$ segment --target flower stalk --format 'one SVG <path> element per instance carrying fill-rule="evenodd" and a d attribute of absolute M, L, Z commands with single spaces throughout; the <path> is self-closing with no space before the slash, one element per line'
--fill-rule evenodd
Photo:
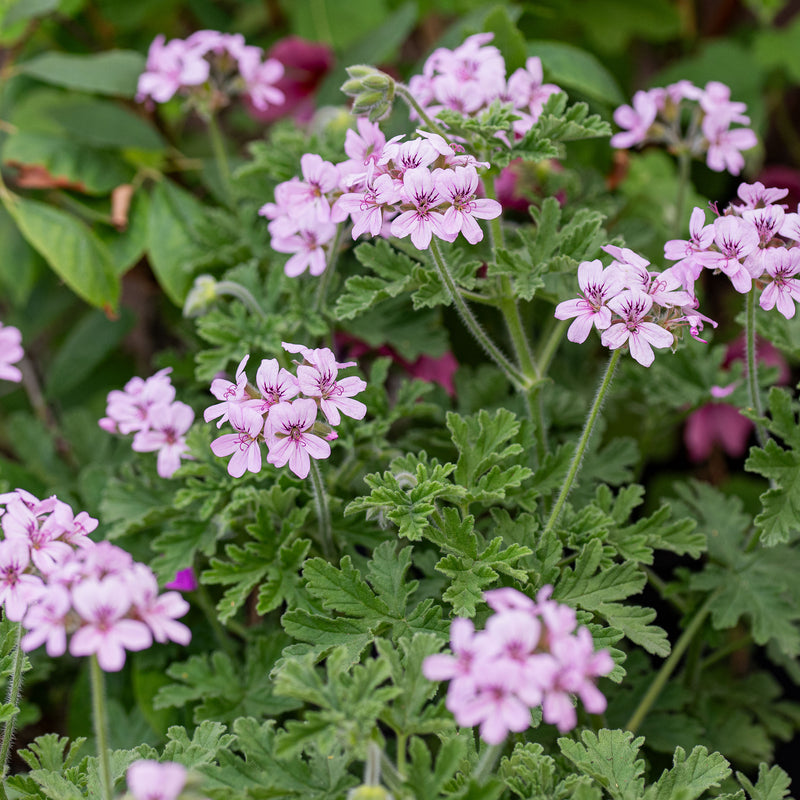
<path fill-rule="evenodd" d="M 309 475 L 310 476 L 317 516 L 320 541 L 325 557 L 329 560 L 333 559 L 334 551 L 331 516 L 325 486 L 318 466 L 315 460 L 311 459 Z"/>
<path fill-rule="evenodd" d="M 96 655 L 92 655 L 90 659 L 90 676 L 94 730 L 97 746 L 102 800 L 112 800 L 113 792 L 109 752 L 109 730 L 105 696 L 104 676 Z"/>
<path fill-rule="evenodd" d="M 14 706 L 18 706 L 21 692 L 23 671 L 25 656 L 20 644 L 22 633 L 22 623 L 17 623 L 15 650 L 11 679 L 7 695 L 6 702 Z M 2 765 L 2 784 L 0 784 L 0 797 L 6 800 L 7 796 L 5 785 L 5 780 L 8 770 L 8 762 L 16 726 L 16 713 L 6 721 L 3 728 L 2 739 L 0 745 L 0 765 Z"/>
<path fill-rule="evenodd" d="M 749 401 L 751 407 L 759 417 L 763 417 L 763 408 L 758 383 L 756 343 L 755 301 L 755 292 L 751 290 L 746 296 L 746 320 L 745 325 L 747 382 Z M 762 423 L 756 421 L 755 426 L 758 442 L 763 447 L 769 437 L 767 432 Z"/>

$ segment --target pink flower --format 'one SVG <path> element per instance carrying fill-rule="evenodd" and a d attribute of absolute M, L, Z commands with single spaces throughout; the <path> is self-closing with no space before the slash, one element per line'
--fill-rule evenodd
<path fill-rule="evenodd" d="M 787 319 L 791 319 L 795 313 L 795 302 L 800 302 L 800 281 L 795 277 L 800 271 L 800 249 L 795 247 L 790 249 L 778 248 L 769 248 L 764 251 L 766 260 L 766 272 L 772 279 L 763 290 L 759 300 L 760 306 L 766 310 L 770 310 L 776 306 L 779 312 Z"/>
<path fill-rule="evenodd" d="M 332 425 L 338 425 L 341 421 L 340 412 L 354 419 L 362 419 L 366 413 L 366 406 L 361 402 L 351 398 L 366 388 L 366 382 L 356 377 L 347 377 L 337 381 L 338 365 L 332 352 L 325 347 L 314 352 L 314 361 L 312 365 L 300 365 L 297 369 L 297 379 L 300 391 L 309 398 L 318 398 L 319 405 L 328 422 Z"/>
<path fill-rule="evenodd" d="M 497 201 L 486 198 L 476 199 L 479 181 L 475 167 L 462 167 L 458 166 L 452 169 L 436 170 L 435 177 L 437 186 L 445 201 L 451 204 L 444 213 L 443 228 L 449 241 L 454 241 L 460 231 L 471 245 L 483 240 L 483 233 L 476 219 L 494 219 L 502 214 L 502 207 Z"/>
<path fill-rule="evenodd" d="M 618 126 L 627 130 L 613 135 L 609 143 L 615 148 L 629 148 L 645 141 L 649 129 L 656 119 L 658 107 L 651 92 L 643 91 L 637 91 L 633 98 L 633 107 L 626 105 L 621 106 L 615 110 L 613 117 Z"/>
<path fill-rule="evenodd" d="M 26 574 L 30 561 L 30 553 L 28 545 L 20 539 L 7 539 L 0 541 L 0 601 L 3 605 L 5 614 L 9 620 L 17 622 L 22 620 L 31 601 L 35 599 L 42 586 L 42 580 L 32 574 Z"/>
<path fill-rule="evenodd" d="M 289 403 L 281 403 L 271 409 L 267 422 L 268 461 L 277 467 L 282 467 L 288 463 L 290 470 L 300 478 L 306 478 L 310 469 L 310 458 L 322 459 L 330 456 L 330 446 L 325 440 L 311 432 L 317 417 L 317 404 L 311 399 L 297 399 Z"/>
<path fill-rule="evenodd" d="M 0 322 L 0 379 L 16 382 L 22 381 L 22 373 L 18 368 L 12 365 L 24 358 L 24 352 L 21 343 L 22 337 L 20 331 L 12 326 L 5 326 Z"/>
<path fill-rule="evenodd" d="M 611 324 L 611 312 L 607 302 L 622 290 L 623 286 L 620 270 L 613 264 L 605 270 L 598 259 L 588 262 L 582 262 L 578 268 L 578 277 L 582 298 L 559 302 L 553 315 L 560 320 L 575 318 L 568 331 L 567 337 L 571 342 L 580 343 L 585 341 L 589 334 L 593 325 L 600 331 L 607 329 Z"/>
<path fill-rule="evenodd" d="M 205 83 L 209 76 L 209 63 L 203 58 L 203 54 L 184 41 L 177 38 L 166 43 L 164 35 L 158 35 L 151 44 L 148 54 L 146 70 L 139 78 L 136 99 L 141 102 L 149 98 L 159 103 L 168 102 L 180 89 Z"/>
<path fill-rule="evenodd" d="M 651 296 L 640 291 L 626 289 L 608 302 L 609 308 L 622 317 L 622 321 L 614 323 L 601 334 L 602 344 L 613 350 L 629 344 L 631 356 L 639 363 L 648 368 L 654 360 L 653 347 L 662 348 L 672 346 L 674 339 L 673 334 L 655 323 L 644 321 L 653 304 L 653 300 Z"/>
<path fill-rule="evenodd" d="M 284 73 L 283 65 L 273 58 L 268 58 L 261 62 L 262 52 L 260 48 L 245 48 L 238 58 L 239 71 L 245 85 L 245 93 L 255 108 L 262 111 L 274 106 L 281 106 L 286 98 L 283 93 L 276 85 Z"/>
<path fill-rule="evenodd" d="M 96 655 L 101 668 L 106 671 L 119 671 L 125 663 L 125 650 L 137 651 L 149 648 L 152 643 L 152 634 L 143 622 L 126 618 L 131 602 L 130 592 L 124 580 L 111 574 L 101 580 L 86 579 L 72 589 L 73 607 L 82 619 L 83 625 L 74 633 L 70 642 L 70 653 L 75 656 Z"/>
<path fill-rule="evenodd" d="M 187 626 L 175 620 L 183 616 L 189 611 L 189 605 L 178 592 L 172 591 L 159 595 L 156 579 L 151 570 L 145 564 L 136 563 L 128 574 L 128 584 L 131 595 L 133 616 L 146 624 L 157 642 L 173 641 L 185 646 L 191 641 L 191 632 Z"/>
<path fill-rule="evenodd" d="M 718 269 L 728 276 L 737 292 L 744 293 L 750 291 L 752 284 L 752 276 L 741 262 L 757 249 L 759 245 L 759 236 L 754 224 L 741 218 L 733 216 L 718 217 L 714 222 L 715 243 L 720 251 L 712 263 L 714 268 Z"/>
<path fill-rule="evenodd" d="M 365 232 L 369 232 L 371 236 L 377 236 L 381 233 L 385 219 L 384 215 L 393 211 L 393 206 L 400 200 L 400 195 L 392 178 L 387 174 L 382 174 L 368 182 L 364 190 L 360 192 L 351 192 L 345 193 L 338 198 L 334 206 L 335 212 L 349 214 L 353 222 L 352 238 L 356 239 Z"/>
<path fill-rule="evenodd" d="M 153 760 L 138 760 L 131 764 L 126 773 L 128 788 L 135 800 L 176 800 L 181 793 L 186 783 L 187 772 L 185 767 L 179 763 L 169 762 L 160 763 Z"/>
<path fill-rule="evenodd" d="M 692 212 L 690 220 L 690 240 L 668 240 L 664 246 L 664 255 L 666 259 L 678 261 L 671 269 L 676 274 L 687 291 L 693 292 L 694 283 L 698 278 L 704 267 L 713 267 L 715 256 L 708 251 L 714 241 L 714 226 L 705 224 L 705 213 L 702 208 L 695 207 Z"/>
<path fill-rule="evenodd" d="M 336 231 L 336 225 L 328 222 L 316 222 L 312 227 L 302 228 L 289 236 L 272 239 L 271 247 L 278 252 L 295 254 L 286 262 L 284 269 L 286 275 L 290 277 L 296 277 L 308 269 L 311 275 L 316 276 L 321 275 L 327 267 L 327 256 L 324 247 L 334 238 Z"/>
<path fill-rule="evenodd" d="M 56 657 L 65 654 L 67 641 L 66 635 L 67 617 L 72 607 L 70 594 L 62 584 L 54 583 L 47 586 L 38 596 L 36 602 L 29 607 L 25 615 L 23 624 L 27 632 L 21 641 L 21 646 L 24 651 L 28 652 L 46 643 L 47 656 Z"/>
<path fill-rule="evenodd" d="M 720 172 L 727 171 L 734 175 L 739 175 L 744 165 L 744 158 L 740 153 L 756 146 L 759 140 L 756 135 L 750 128 L 740 128 L 728 129 L 717 124 L 712 117 L 707 117 L 702 123 L 702 131 L 708 141 L 707 164 L 710 169 Z"/>
<path fill-rule="evenodd" d="M 261 399 L 255 399 L 248 402 L 247 406 L 257 411 L 262 415 L 268 413 L 270 408 L 278 403 L 287 402 L 300 392 L 297 378 L 285 369 L 279 367 L 277 359 L 264 359 L 259 366 L 256 377 L 256 385 L 261 395 Z"/>
<path fill-rule="evenodd" d="M 236 384 L 222 378 L 216 378 L 211 382 L 210 392 L 221 402 L 208 407 L 204 412 L 204 421 L 208 422 L 218 417 L 217 429 L 221 427 L 224 422 L 228 420 L 230 403 L 240 404 L 250 398 L 247 389 L 248 380 L 244 369 L 249 359 L 249 353 L 241 359 L 236 371 Z"/>
<path fill-rule="evenodd" d="M 255 473 L 260 472 L 262 464 L 261 452 L 259 442 L 264 426 L 264 421 L 262 416 L 254 410 L 243 406 L 231 406 L 229 413 L 231 423 L 237 432 L 233 434 L 224 434 L 213 441 L 210 446 L 213 453 L 219 457 L 233 455 L 228 465 L 228 473 L 235 478 L 241 477 L 246 470 Z"/>
<path fill-rule="evenodd" d="M 184 435 L 194 422 L 194 411 L 186 404 L 178 401 L 168 405 L 163 404 L 153 407 L 150 412 L 150 429 L 137 432 L 132 443 L 132 449 L 137 452 L 147 452 L 158 451 L 157 468 L 160 477 L 169 478 L 179 469 L 181 457 L 189 450 Z"/>
<path fill-rule="evenodd" d="M 169 376 L 172 368 L 165 368 L 146 379 L 135 377 L 127 382 L 123 391 L 113 390 L 108 394 L 106 411 L 107 417 L 98 422 L 104 430 L 126 434 L 134 433 L 150 427 L 149 414 L 152 406 L 171 403 L 175 396 L 175 390 L 171 383 Z"/>
<path fill-rule="evenodd" d="M 432 209 L 442 204 L 444 200 L 428 169 L 421 167 L 406 170 L 403 179 L 403 200 L 414 208 L 402 212 L 392 223 L 391 229 L 392 235 L 402 238 L 410 235 L 412 242 L 417 249 L 423 250 L 429 247 L 433 233 L 446 240 L 448 235 L 444 227 L 444 219 L 442 213 Z"/>

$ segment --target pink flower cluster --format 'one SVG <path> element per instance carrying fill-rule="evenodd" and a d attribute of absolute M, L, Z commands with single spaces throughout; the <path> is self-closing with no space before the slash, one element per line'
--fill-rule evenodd
<path fill-rule="evenodd" d="M 263 58 L 263 50 L 258 47 L 246 45 L 242 34 L 226 34 L 210 30 L 201 30 L 190 35 L 186 40 L 174 39 L 167 42 L 161 34 L 150 45 L 145 72 L 139 78 L 136 99 L 140 102 L 147 100 L 163 103 L 171 99 L 176 93 L 205 96 L 213 109 L 224 106 L 230 97 L 242 92 L 257 110 L 264 110 L 284 102 L 284 95 L 275 85 L 284 74 L 283 64 L 274 58 Z"/>
<path fill-rule="evenodd" d="M 302 362 L 297 364 L 296 376 L 280 366 L 277 359 L 263 359 L 257 371 L 255 388 L 249 384 L 245 369 L 249 356 L 244 356 L 237 369 L 235 383 L 221 378 L 212 381 L 211 392 L 219 402 L 206 409 L 204 416 L 206 422 L 219 418 L 218 428 L 227 420 L 237 432 L 222 435 L 211 443 L 212 452 L 219 457 L 231 456 L 227 470 L 232 477 L 240 477 L 247 471 L 258 473 L 262 467 L 261 442 L 266 443 L 268 450 L 267 461 L 277 467 L 288 465 L 290 470 L 300 478 L 306 478 L 310 470 L 310 459 L 325 459 L 331 454 L 329 442 L 338 438 L 333 427 L 341 423 L 341 414 L 361 420 L 366 412 L 366 406 L 353 397 L 367 387 L 365 381 L 356 377 L 338 378 L 338 370 L 355 365 L 355 362 L 337 363 L 332 351 L 326 348 L 310 349 L 305 346 L 283 342 L 284 350 L 302 355 Z M 319 410 L 326 421 L 317 421 Z"/>
<path fill-rule="evenodd" d="M 800 280 L 796 277 L 800 271 L 800 213 L 786 213 L 786 205 L 776 202 L 787 196 L 787 189 L 769 188 L 758 182 L 752 184 L 742 183 L 738 190 L 739 203 L 732 204 L 710 224 L 706 224 L 706 217 L 702 208 L 695 208 L 691 214 L 689 240 L 669 240 L 665 245 L 665 258 L 678 261 L 671 269 L 686 287 L 693 284 L 704 268 L 725 274 L 739 293 L 747 293 L 754 288 L 761 290 L 759 305 L 766 310 L 776 308 L 787 320 L 795 316 L 795 302 L 800 302 Z"/>
<path fill-rule="evenodd" d="M 106 417 L 99 419 L 99 426 L 110 433 L 135 434 L 132 444 L 133 451 L 148 452 L 158 451 L 157 470 L 160 477 L 170 478 L 180 465 L 181 458 L 188 450 L 185 435 L 194 420 L 194 412 L 187 404 L 174 400 L 175 390 L 169 378 L 170 368 L 165 368 L 146 379 L 135 377 L 126 383 L 124 390 L 112 390 L 107 397 Z"/>
<path fill-rule="evenodd" d="M 152 760 L 139 760 L 132 763 L 126 772 L 126 779 L 129 790 L 135 800 L 177 800 L 185 786 L 187 777 L 187 769 L 182 765 L 175 762 L 166 762 L 162 763 Z"/>
<path fill-rule="evenodd" d="M 10 621 L 21 622 L 26 631 L 21 642 L 22 649 L 30 651 L 45 643 L 47 654 L 52 657 L 62 655 L 67 650 L 67 635 L 71 635 L 68 651 L 74 656 L 95 655 L 105 671 L 119 671 L 125 663 L 125 650 L 136 651 L 149 648 L 154 641 L 188 644 L 192 634 L 178 619 L 190 608 L 177 591 L 159 595 L 156 578 L 146 565 L 135 562 L 127 552 L 107 542 L 96 543 L 87 535 L 97 527 L 97 521 L 85 512 L 74 515 L 71 507 L 53 496 L 42 501 L 26 491 L 18 489 L 0 496 L 1 521 L 4 537 L 0 543 L 0 600 Z"/>
<path fill-rule="evenodd" d="M 18 362 L 25 356 L 21 343 L 22 337 L 20 331 L 14 326 L 5 326 L 0 321 L 0 379 L 16 382 L 22 381 L 22 374 L 19 369 L 12 365 Z"/>
<path fill-rule="evenodd" d="M 564 732 L 576 727 L 577 718 L 571 695 L 577 695 L 589 713 L 602 713 L 606 707 L 606 699 L 595 685 L 594 678 L 609 675 L 614 665 L 607 649 L 595 652 L 591 634 L 586 627 L 577 628 L 576 613 L 571 607 L 551 601 L 552 586 L 545 586 L 538 592 L 535 602 L 515 589 L 505 588 L 485 592 L 485 599 L 495 613 L 488 620 L 485 629 L 476 633 L 470 619 L 456 618 L 451 624 L 451 647 L 454 655 L 439 654 L 427 657 L 423 663 L 423 673 L 429 680 L 450 680 L 446 704 L 460 726 L 480 725 L 480 736 L 490 744 L 500 744 L 510 731 L 521 732 L 530 726 L 532 708 L 542 706 L 543 720 Z"/>
<path fill-rule="evenodd" d="M 358 132 L 351 129 L 347 133 L 344 149 L 349 159 L 335 165 L 314 154 L 306 154 L 301 158 L 302 180 L 296 178 L 276 186 L 275 202 L 264 205 L 258 213 L 268 218 L 273 250 L 294 254 L 285 265 L 286 275 L 297 276 L 308 268 L 313 276 L 321 274 L 326 269 L 329 248 L 334 240 L 338 224 L 351 217 L 353 239 L 363 234 L 408 237 L 419 250 L 428 248 L 433 235 L 452 243 L 461 233 L 472 245 L 483 239 L 483 233 L 477 220 L 496 218 L 503 210 L 497 201 L 479 197 L 479 180 L 477 168 L 489 166 L 458 150 L 439 135 L 418 131 L 420 137 L 405 141 L 402 135 L 387 142 L 377 123 L 358 119 Z"/>
<path fill-rule="evenodd" d="M 611 137 L 611 147 L 628 148 L 641 144 L 664 144 L 673 152 L 687 152 L 696 159 L 705 156 L 708 167 L 716 172 L 727 171 L 737 176 L 745 163 L 741 153 L 757 145 L 757 137 L 751 129 L 744 127 L 731 128 L 732 124 L 747 125 L 751 122 L 745 114 L 746 104 L 730 100 L 730 88 L 721 82 L 711 81 L 702 89 L 685 79 L 666 87 L 636 92 L 631 105 L 623 105 L 614 111 L 614 121 L 624 130 Z"/>
<path fill-rule="evenodd" d="M 649 262 L 629 249 L 609 245 L 602 248 L 615 259 L 605 269 L 599 259 L 581 263 L 577 269 L 581 297 L 559 303 L 554 312 L 558 320 L 574 319 L 567 333 L 568 340 L 578 343 L 585 341 L 593 327 L 601 331 L 601 343 L 613 351 L 628 344 L 632 358 L 648 368 L 654 360 L 653 348 L 669 348 L 674 342 L 673 328 L 688 324 L 691 335 L 698 340 L 704 323 L 709 322 L 716 328 L 716 323 L 699 313 L 693 291 L 681 289 L 680 275 L 675 267 L 660 272 L 650 272 Z"/>
<path fill-rule="evenodd" d="M 425 62 L 422 75 L 414 76 L 409 80 L 409 88 L 414 97 L 430 116 L 436 116 L 442 109 L 451 109 L 469 116 L 477 115 L 498 100 L 512 105 L 520 118 L 513 123 L 514 136 L 521 137 L 536 123 L 548 98 L 561 90 L 557 85 L 543 83 L 542 61 L 537 57 L 528 58 L 524 69 L 517 69 L 506 81 L 506 64 L 498 48 L 488 44 L 493 38 L 493 33 L 481 33 L 468 37 L 457 49 L 437 48 Z"/>

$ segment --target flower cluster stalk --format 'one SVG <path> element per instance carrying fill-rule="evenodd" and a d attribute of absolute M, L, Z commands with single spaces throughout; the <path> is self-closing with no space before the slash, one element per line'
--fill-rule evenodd
<path fill-rule="evenodd" d="M 615 349 L 611 355 L 606 372 L 600 385 L 593 404 L 585 423 L 583 431 L 574 454 L 566 477 L 555 505 L 552 510 L 544 530 L 543 536 L 549 533 L 554 527 L 558 520 L 577 476 L 581 463 L 613 378 L 614 373 L 622 353 L 622 349 Z"/>
<path fill-rule="evenodd" d="M 6 701 L 10 705 L 18 706 L 21 692 L 23 668 L 25 656 L 20 644 L 22 633 L 22 624 L 17 622 L 17 628 L 14 659 L 11 678 Z M 5 779 L 7 774 L 10 751 L 14 736 L 16 724 L 16 714 L 5 722 L 2 735 L 2 742 L 0 746 L 0 763 L 2 770 L 2 783 L 0 787 L 1 797 L 6 800 Z"/>
<path fill-rule="evenodd" d="M 746 313 L 745 330 L 746 348 L 747 382 L 750 406 L 759 417 L 763 417 L 763 410 L 758 382 L 756 346 L 755 294 L 752 290 L 746 294 Z M 768 438 L 767 431 L 759 421 L 755 425 L 758 442 L 763 447 Z"/>
<path fill-rule="evenodd" d="M 104 677 L 96 655 L 92 655 L 90 659 L 90 676 L 94 731 L 97 744 L 102 800 L 112 800 L 113 790 L 109 753 L 109 731 L 105 697 Z"/>
<path fill-rule="evenodd" d="M 327 559 L 332 559 L 334 552 L 331 517 L 324 482 L 317 464 L 312 458 L 311 463 L 310 476 L 318 522 L 318 527 L 322 549 Z"/>

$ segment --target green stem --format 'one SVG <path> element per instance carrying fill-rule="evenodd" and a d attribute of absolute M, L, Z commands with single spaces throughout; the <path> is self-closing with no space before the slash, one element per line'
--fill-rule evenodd
<path fill-rule="evenodd" d="M 460 294 L 444 260 L 438 244 L 435 238 L 431 240 L 430 248 L 434 263 L 444 284 L 460 315 L 463 322 L 483 349 L 492 359 L 516 388 L 525 391 L 530 387 L 531 383 L 507 358 L 499 349 L 485 332 Z"/>
<path fill-rule="evenodd" d="M 569 322 L 561 320 L 555 323 L 551 328 L 548 337 L 536 358 L 541 374 L 546 375 L 549 370 L 550 363 L 551 363 L 567 329 Z"/>
<path fill-rule="evenodd" d="M 731 639 L 727 644 L 721 647 L 701 662 L 700 670 L 704 671 L 709 667 L 731 654 L 739 651 L 750 645 L 753 641 L 752 634 L 747 633 L 738 638 Z"/>
<path fill-rule="evenodd" d="M 103 672 L 100 667 L 96 655 L 92 655 L 90 659 L 90 676 L 94 730 L 97 746 L 102 796 L 102 800 L 112 800 L 113 792 L 109 753 L 109 735 L 108 722 L 105 703 L 105 693 Z"/>
<path fill-rule="evenodd" d="M 329 286 L 339 257 L 342 233 L 346 226 L 339 224 L 328 254 L 326 267 L 321 276 L 317 289 L 314 305 L 314 310 L 319 312 L 322 308 L 326 299 Z"/>
<path fill-rule="evenodd" d="M 749 399 L 750 405 L 759 417 L 763 417 L 763 410 L 758 382 L 756 346 L 755 299 L 755 291 L 751 289 L 746 295 L 746 316 L 745 329 L 746 347 L 747 381 Z M 757 422 L 755 425 L 758 442 L 763 448 L 768 438 L 767 432 L 762 424 Z"/>
<path fill-rule="evenodd" d="M 220 129 L 217 122 L 216 117 L 212 112 L 205 116 L 212 148 L 218 172 L 226 197 L 230 201 L 233 196 L 229 163 Z"/>
<path fill-rule="evenodd" d="M 716 595 L 716 593 L 708 598 L 698 611 L 675 645 L 668 659 L 664 662 L 652 684 L 642 699 L 625 727 L 628 730 L 635 733 L 638 729 L 652 706 L 654 704 L 683 655 L 704 621 L 710 610 L 711 602 Z"/>
<path fill-rule="evenodd" d="M 447 133 L 441 126 L 430 117 L 413 96 L 409 89 L 404 84 L 397 82 L 395 85 L 395 91 L 397 95 L 401 97 L 408 106 L 415 111 L 423 122 L 427 125 L 429 132 L 437 133 L 447 140 Z"/>
<path fill-rule="evenodd" d="M 225 295 L 234 297 L 242 302 L 249 310 L 262 319 L 266 319 L 267 315 L 252 293 L 244 286 L 236 282 L 227 280 L 216 282 L 214 290 L 217 295 Z"/>
<path fill-rule="evenodd" d="M 6 702 L 14 706 L 18 706 L 21 691 L 23 670 L 25 656 L 20 644 L 22 633 L 22 624 L 18 622 L 13 666 L 11 679 L 7 695 Z M 3 728 L 2 739 L 0 746 L 0 765 L 2 765 L 2 782 L 0 786 L 1 796 L 6 799 L 5 780 L 8 770 L 8 762 L 15 731 L 17 714 L 14 715 L 6 721 Z"/>
<path fill-rule="evenodd" d="M 401 776 L 405 777 L 406 763 L 406 746 L 408 735 L 403 733 L 397 733 L 397 752 L 396 754 L 397 770 Z"/>
<path fill-rule="evenodd" d="M 559 517 L 577 475 L 587 446 L 603 404 L 606 398 L 617 365 L 622 353 L 622 348 L 617 348 L 611 355 L 606 372 L 597 393 L 592 407 L 586 420 L 582 434 L 574 454 L 566 477 L 555 505 L 551 512 L 543 534 L 544 537 L 553 529 Z"/>
<path fill-rule="evenodd" d="M 471 776 L 476 782 L 480 781 L 486 777 L 494 767 L 500 757 L 503 747 L 501 744 L 484 746 L 477 764 Z"/>
<path fill-rule="evenodd" d="M 690 183 L 690 178 L 691 156 L 689 152 L 682 149 L 678 156 L 679 174 L 678 187 L 676 196 L 675 215 L 673 226 L 673 232 L 676 238 L 680 236 L 684 228 L 684 218 L 686 202 Z"/>
<path fill-rule="evenodd" d="M 318 528 L 323 551 L 328 561 L 333 558 L 334 552 L 331 517 L 324 483 L 317 462 L 312 458 L 310 462 L 310 474 L 318 522 Z"/>

